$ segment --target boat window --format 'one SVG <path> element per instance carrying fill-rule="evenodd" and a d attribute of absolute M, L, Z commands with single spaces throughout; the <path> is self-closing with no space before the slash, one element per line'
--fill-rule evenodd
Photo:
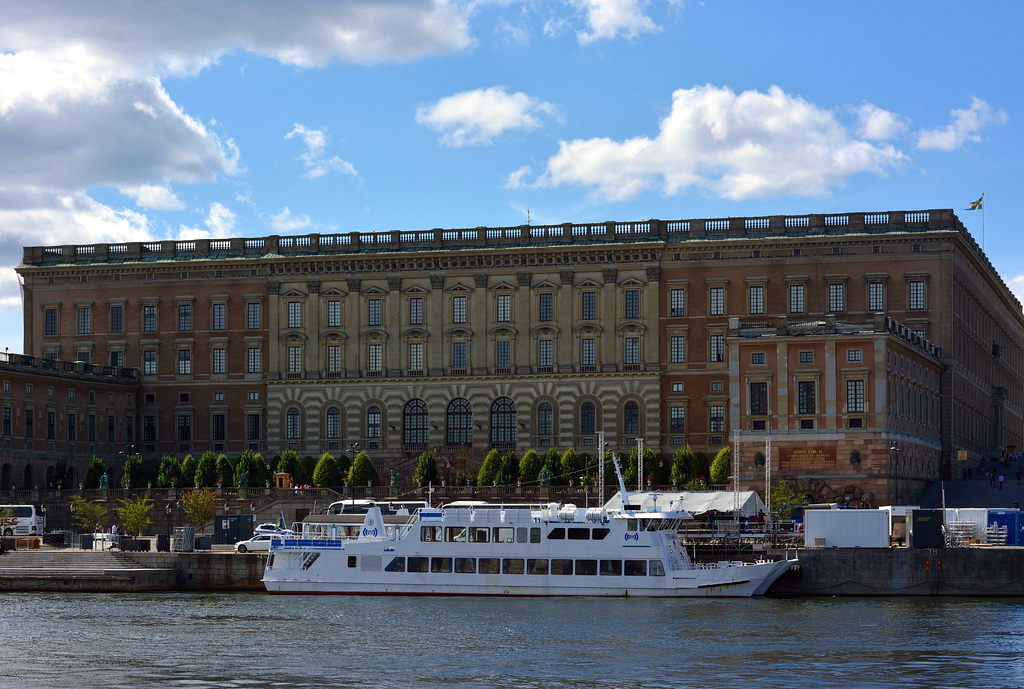
<path fill-rule="evenodd" d="M 272 569 L 273 567 L 275 553 L 271 552 L 268 557 L 268 559 L 266 567 L 268 569 Z"/>
<path fill-rule="evenodd" d="M 569 540 L 589 540 L 590 534 L 590 528 L 569 527 L 568 532 L 568 536 Z"/>
<path fill-rule="evenodd" d="M 573 561 L 570 559 L 552 559 L 551 564 L 550 573 L 553 575 L 572 575 L 573 571 Z"/>
<path fill-rule="evenodd" d="M 603 576 L 620 576 L 622 573 L 622 562 L 618 560 L 600 560 L 600 574 Z"/>
<path fill-rule="evenodd" d="M 446 527 L 445 534 L 445 542 L 466 542 L 466 527 L 462 526 L 457 526 L 455 527 Z"/>
<path fill-rule="evenodd" d="M 429 559 L 425 557 L 408 557 L 408 572 L 420 572 L 424 573 L 429 571 Z"/>
<path fill-rule="evenodd" d="M 575 561 L 575 574 L 580 575 L 593 576 L 597 575 L 597 560 L 581 559 Z"/>
<path fill-rule="evenodd" d="M 540 527 L 532 527 L 530 530 L 530 543 L 541 543 L 541 531 Z"/>
<path fill-rule="evenodd" d="M 496 543 L 514 543 L 514 527 L 493 527 L 493 541 Z"/>
<path fill-rule="evenodd" d="M 489 531 L 487 527 L 469 527 L 469 541 L 477 543 L 487 543 L 489 540 Z"/>
<path fill-rule="evenodd" d="M 592 540 L 602 540 L 610 533 L 610 529 L 601 527 L 602 528 L 594 528 L 592 531 Z"/>
<path fill-rule="evenodd" d="M 478 572 L 481 574 L 498 574 L 500 571 L 500 558 L 480 558 L 478 564 Z"/>
<path fill-rule="evenodd" d="M 355 556 L 348 556 L 347 561 L 347 566 L 350 568 L 355 568 L 357 563 L 357 557 Z"/>
<path fill-rule="evenodd" d="M 455 558 L 455 572 L 460 573 L 476 573 L 476 562 L 474 558 Z"/>
<path fill-rule="evenodd" d="M 390 572 L 405 572 L 405 557 L 394 557 L 388 564 L 385 568 L 385 571 Z"/>
<path fill-rule="evenodd" d="M 626 576 L 646 576 L 647 568 L 647 560 L 626 560 L 625 563 L 624 572 Z"/>
<path fill-rule="evenodd" d="M 433 573 L 452 573 L 452 558 L 444 558 L 446 557 L 438 558 L 431 558 L 430 567 L 430 571 Z"/>
<path fill-rule="evenodd" d="M 420 540 L 423 542 L 440 542 L 442 535 L 442 528 L 439 526 L 421 526 L 421 535 Z"/>
<path fill-rule="evenodd" d="M 649 560 L 649 576 L 665 576 L 665 571 L 663 563 L 661 560 Z"/>
<path fill-rule="evenodd" d="M 648 531 L 656 531 L 663 527 L 665 521 L 661 519 L 652 519 L 648 521 L 646 529 Z"/>
<path fill-rule="evenodd" d="M 565 529 L 562 527 L 558 527 L 551 530 L 548 534 L 548 539 L 553 540 L 565 540 Z"/>
<path fill-rule="evenodd" d="M 528 529 L 525 527 L 518 527 L 517 530 L 517 534 L 516 543 L 526 543 L 528 536 Z"/>
<path fill-rule="evenodd" d="M 361 558 L 360 567 L 361 571 L 377 572 L 381 571 L 382 561 L 382 557 L 378 555 L 365 555 Z"/>
<path fill-rule="evenodd" d="M 502 560 L 503 566 L 502 568 L 503 574 L 524 574 L 524 559 L 515 559 L 507 558 Z"/>
<path fill-rule="evenodd" d="M 677 520 L 671 519 L 662 520 L 660 530 L 671 530 L 674 528 L 676 528 Z"/>
<path fill-rule="evenodd" d="M 531 575 L 548 575 L 548 559 L 527 559 L 527 573 Z"/>
<path fill-rule="evenodd" d="M 638 531 L 638 520 L 634 519 L 627 519 L 627 531 Z"/>

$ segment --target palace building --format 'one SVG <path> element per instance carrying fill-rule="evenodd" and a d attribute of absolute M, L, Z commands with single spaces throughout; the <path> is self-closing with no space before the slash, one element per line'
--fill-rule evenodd
<path fill-rule="evenodd" d="M 41 472 L 56 452 L 72 463 L 138 449 L 147 459 L 215 450 L 234 458 L 247 448 L 271 456 L 292 448 L 301 455 L 366 449 L 376 463 L 409 475 L 419 453 L 433 448 L 461 466 L 478 462 L 489 449 L 596 451 L 599 431 L 610 448 L 626 451 L 640 439 L 667 458 L 685 444 L 710 455 L 731 444 L 743 487 L 763 487 L 766 469 L 821 497 L 874 504 L 913 500 L 933 480 L 999 457 L 1022 444 L 1022 308 L 951 209 L 870 213 L 378 232 L 25 248 L 22 266 L 26 359 L 45 366 L 125 372 L 132 403 L 82 410 L 80 398 L 52 400 L 54 427 L 18 422 L 43 411 L 39 403 L 7 395 L 14 446 L 4 448 L 12 477 L 37 463 Z"/>

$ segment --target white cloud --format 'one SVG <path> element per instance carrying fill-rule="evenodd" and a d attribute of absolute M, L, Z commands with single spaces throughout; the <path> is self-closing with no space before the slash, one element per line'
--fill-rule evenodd
<path fill-rule="evenodd" d="M 209 229 L 212 237 L 223 238 L 230 237 L 234 229 L 236 223 L 237 217 L 232 211 L 218 201 L 211 204 L 207 218 L 204 222 Z"/>
<path fill-rule="evenodd" d="M 898 115 L 871 104 L 865 104 L 855 109 L 860 121 L 859 136 L 865 139 L 876 140 L 885 140 L 893 138 L 906 129 L 907 125 Z"/>
<path fill-rule="evenodd" d="M 324 157 L 327 140 L 326 130 L 311 130 L 296 122 L 292 131 L 286 135 L 284 139 L 290 139 L 296 136 L 301 137 L 308 150 L 300 156 L 307 169 L 305 177 L 312 179 L 317 179 L 333 171 L 337 171 L 354 176 L 359 176 L 354 166 L 336 156 L 329 158 Z"/>
<path fill-rule="evenodd" d="M 121 187 L 120 192 L 134 198 L 137 206 L 152 210 L 183 210 L 185 206 L 169 187 L 161 185 L 141 185 L 132 187 Z"/>
<path fill-rule="evenodd" d="M 748 91 L 736 94 L 730 89 L 710 85 L 674 91 L 672 111 L 662 122 L 656 138 L 640 136 L 619 142 L 606 138 L 563 142 L 534 186 L 543 187 L 573 184 L 592 188 L 594 195 L 609 201 L 627 200 L 659 184 L 664 195 L 676 195 L 695 185 L 721 197 L 736 200 L 786 194 L 815 197 L 828 194 L 832 186 L 859 172 L 883 173 L 905 160 L 904 154 L 890 145 L 878 146 L 852 137 L 830 112 L 772 86 L 767 93 Z"/>
<path fill-rule="evenodd" d="M 1002 110 L 995 111 L 984 101 L 972 96 L 970 106 L 967 110 L 955 109 L 951 111 L 952 122 L 944 128 L 919 131 L 917 147 L 924 150 L 936 149 L 946 151 L 951 151 L 963 147 L 966 141 L 980 142 L 980 130 L 988 125 L 1002 124 L 1008 121 L 1008 115 Z"/>
<path fill-rule="evenodd" d="M 589 30 L 577 32 L 578 41 L 584 45 L 603 39 L 613 39 L 622 34 L 632 39 L 642 33 L 657 32 L 661 30 L 642 10 L 647 3 L 640 0 L 571 0 L 571 4 L 584 13 Z"/>
<path fill-rule="evenodd" d="M 287 206 L 278 214 L 270 216 L 271 226 L 275 232 L 285 233 L 303 229 L 312 225 L 312 222 L 308 215 L 292 216 L 290 209 Z"/>
<path fill-rule="evenodd" d="M 1012 293 L 1024 304 L 1024 273 L 1017 273 L 1016 275 L 1006 280 L 1007 285 Z"/>
<path fill-rule="evenodd" d="M 541 126 L 539 115 L 558 116 L 554 106 L 521 92 L 510 94 L 501 86 L 458 93 L 441 99 L 435 104 L 418 108 L 416 115 L 417 122 L 443 133 L 440 140 L 442 144 L 456 147 L 475 144 L 489 144 L 498 136 L 507 131 L 514 130 L 528 131 Z"/>
<path fill-rule="evenodd" d="M 512 172 L 507 176 L 506 181 L 505 188 L 513 190 L 518 190 L 524 187 L 523 178 L 531 173 L 532 171 L 530 166 L 525 165 Z"/>

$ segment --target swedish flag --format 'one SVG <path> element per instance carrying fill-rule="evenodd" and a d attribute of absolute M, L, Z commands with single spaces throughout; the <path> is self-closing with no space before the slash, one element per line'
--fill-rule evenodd
<path fill-rule="evenodd" d="M 966 210 L 974 210 L 983 208 L 983 201 L 984 195 L 976 201 L 971 203 Z"/>
<path fill-rule="evenodd" d="M 277 527 L 280 529 L 284 529 L 286 528 L 285 519 L 282 511 L 277 522 Z"/>

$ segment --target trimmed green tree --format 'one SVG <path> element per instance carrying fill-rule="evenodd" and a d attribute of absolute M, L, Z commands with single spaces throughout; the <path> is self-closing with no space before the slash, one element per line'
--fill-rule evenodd
<path fill-rule="evenodd" d="M 552 447 L 545 453 L 542 468 L 546 468 L 551 475 L 551 485 L 559 485 L 564 483 L 561 479 L 561 454 L 557 449 Z"/>
<path fill-rule="evenodd" d="M 177 457 L 170 455 L 164 455 L 161 460 L 158 472 L 157 481 L 158 487 L 166 488 L 172 486 L 172 480 L 176 478 L 180 485 L 182 470 L 181 462 Z"/>
<path fill-rule="evenodd" d="M 283 452 L 277 463 L 277 473 L 288 473 L 294 482 L 299 483 L 297 475 L 300 469 L 300 464 L 297 454 L 294 450 L 288 449 Z"/>
<path fill-rule="evenodd" d="M 194 478 L 194 485 L 197 487 L 213 487 L 217 482 L 217 458 L 215 453 L 211 450 L 207 450 L 202 454 L 197 463 Z"/>
<path fill-rule="evenodd" d="M 102 477 L 106 470 L 101 459 L 94 455 L 90 460 L 85 479 L 85 487 L 89 489 L 94 489 L 100 487 Z"/>
<path fill-rule="evenodd" d="M 248 487 L 254 487 L 261 486 L 270 480 L 265 463 L 260 454 L 252 450 L 247 450 L 242 453 L 234 467 L 234 484 L 238 485 L 240 477 L 243 471 L 248 472 Z"/>
<path fill-rule="evenodd" d="M 373 465 L 371 460 L 365 451 L 361 451 L 356 457 L 349 472 L 349 483 L 354 486 L 377 485 L 381 484 L 376 470 Z"/>
<path fill-rule="evenodd" d="M 525 483 L 534 483 L 538 481 L 540 471 L 543 465 L 543 461 L 534 449 L 530 449 L 524 455 L 519 463 L 519 475 Z"/>
<path fill-rule="evenodd" d="M 516 483 L 519 476 L 519 461 L 513 450 L 509 449 L 502 456 L 499 466 L 499 471 L 497 480 L 500 485 L 511 485 Z"/>
<path fill-rule="evenodd" d="M 300 459 L 297 475 L 297 482 L 300 484 L 313 484 L 312 477 L 318 460 L 309 454 Z"/>
<path fill-rule="evenodd" d="M 732 467 L 731 448 L 727 446 L 721 449 L 717 454 L 710 468 L 710 482 L 713 484 L 723 484 L 728 483 Z"/>
<path fill-rule="evenodd" d="M 559 472 L 565 482 L 572 481 L 574 485 L 580 485 L 580 476 L 583 469 L 583 462 L 580 456 L 575 451 L 571 446 L 562 453 Z"/>
<path fill-rule="evenodd" d="M 491 449 L 485 457 L 478 474 L 478 485 L 483 486 L 492 486 L 497 482 L 501 463 L 501 454 L 495 449 Z"/>
<path fill-rule="evenodd" d="M 318 487 L 336 487 L 341 485 L 343 480 L 342 474 L 335 459 L 329 452 L 325 452 L 320 458 L 313 472 L 312 479 L 313 484 Z"/>
<path fill-rule="evenodd" d="M 195 475 L 197 468 L 197 462 L 192 454 L 188 454 L 182 461 L 181 468 L 182 466 L 181 476 L 179 486 L 183 488 L 191 488 L 195 486 Z"/>
<path fill-rule="evenodd" d="M 127 455 L 124 466 L 124 472 L 121 481 L 122 486 L 126 488 L 132 486 L 137 488 L 143 486 L 143 468 L 141 455 L 135 454 Z"/>
<path fill-rule="evenodd" d="M 695 477 L 696 470 L 694 453 L 689 445 L 687 445 L 678 449 L 674 454 L 670 476 L 671 483 L 684 486 Z"/>
<path fill-rule="evenodd" d="M 419 455 L 418 464 L 414 472 L 413 480 L 420 485 L 427 485 L 439 483 L 439 475 L 434 453 L 428 450 Z"/>
<path fill-rule="evenodd" d="M 235 485 L 234 480 L 234 470 L 232 464 L 225 454 L 222 453 L 217 456 L 216 463 L 216 481 L 226 486 L 231 486 Z"/>

